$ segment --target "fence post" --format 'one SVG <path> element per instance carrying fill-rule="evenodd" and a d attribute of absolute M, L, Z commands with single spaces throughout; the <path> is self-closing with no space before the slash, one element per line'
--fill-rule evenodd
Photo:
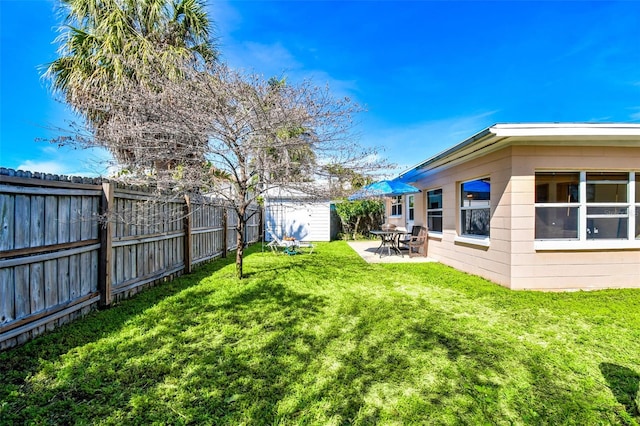
<path fill-rule="evenodd" d="M 187 275 L 192 272 L 192 220 L 190 198 L 188 195 L 183 196 L 185 200 L 183 225 L 184 231 L 184 271 Z"/>
<path fill-rule="evenodd" d="M 228 217 L 228 209 L 226 205 L 222 205 L 223 212 L 222 219 L 223 237 L 222 258 L 227 258 L 228 240 L 227 224 L 228 220 L 227 215 Z"/>
<path fill-rule="evenodd" d="M 112 276 L 111 272 L 112 266 L 112 234 L 113 224 L 110 215 L 112 211 L 114 196 L 114 188 L 112 183 L 108 182 L 102 182 L 102 193 L 100 205 L 100 212 L 103 222 L 100 231 L 99 273 L 98 274 L 99 278 L 98 287 L 100 294 L 100 307 L 107 307 L 111 305 L 112 301 Z"/>
<path fill-rule="evenodd" d="M 264 234 L 264 223 L 263 221 L 264 217 L 264 213 L 263 215 L 264 209 L 260 206 L 258 204 L 258 213 L 259 217 L 258 236 L 258 240 L 259 242 L 263 242 L 265 241 Z"/>

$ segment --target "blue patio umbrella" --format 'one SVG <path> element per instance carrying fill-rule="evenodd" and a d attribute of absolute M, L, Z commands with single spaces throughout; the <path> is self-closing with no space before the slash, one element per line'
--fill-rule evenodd
<path fill-rule="evenodd" d="M 490 190 L 490 183 L 487 182 L 482 180 L 477 180 L 473 181 L 467 182 L 463 184 L 463 191 L 470 192 L 489 192 Z"/>
<path fill-rule="evenodd" d="M 370 198 L 389 196 L 394 196 L 420 192 L 420 190 L 414 186 L 407 184 L 397 180 L 382 180 L 366 186 L 359 190 L 348 198 L 351 201 Z"/>

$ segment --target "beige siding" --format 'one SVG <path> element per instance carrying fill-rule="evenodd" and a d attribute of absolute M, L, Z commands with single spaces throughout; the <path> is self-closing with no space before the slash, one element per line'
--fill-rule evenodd
<path fill-rule="evenodd" d="M 386 222 L 393 224 L 399 227 L 405 227 L 408 219 L 408 216 L 406 200 L 406 194 L 402 200 L 402 215 L 397 217 L 389 217 L 389 213 L 391 210 L 391 199 L 387 197 L 385 200 Z M 414 225 L 419 225 L 423 226 L 425 223 L 425 203 L 424 192 L 414 194 Z"/>
<path fill-rule="evenodd" d="M 443 188 L 443 238 L 429 238 L 429 256 L 443 263 L 472 274 L 483 276 L 505 286 L 510 286 L 510 230 L 511 222 L 510 205 L 504 202 L 504 195 L 507 190 L 511 173 L 511 160 L 510 149 L 505 149 L 474 161 L 448 169 L 416 183 L 424 191 L 437 188 Z M 489 248 L 455 241 L 459 228 L 460 182 L 489 176 L 491 180 L 491 220 L 490 224 L 491 244 Z M 421 215 L 424 224 L 425 211 L 422 207 Z"/>
<path fill-rule="evenodd" d="M 558 290 L 611 288 L 626 287 L 640 287 L 640 250 L 582 251 L 535 251 L 533 243 L 534 238 L 535 214 L 534 202 L 535 190 L 534 174 L 536 170 L 621 170 L 628 171 L 640 169 L 640 154 L 637 149 L 618 147 L 582 147 L 518 146 L 513 148 L 514 175 L 511 183 L 517 182 L 518 196 L 513 198 L 512 214 L 514 222 L 512 237 L 513 242 L 511 259 L 512 269 L 511 288 L 518 289 Z"/>
<path fill-rule="evenodd" d="M 425 191 L 441 187 L 443 191 L 443 233 L 441 237 L 429 238 L 429 256 L 460 270 L 485 277 L 499 284 L 515 289 L 560 290 L 640 287 L 640 250 L 580 251 L 536 251 L 534 247 L 535 229 L 535 170 L 640 170 L 640 153 L 637 148 L 588 146 L 582 147 L 552 146 L 519 146 L 515 145 L 442 171 L 413 183 Z M 491 177 L 491 215 L 489 248 L 455 241 L 459 231 L 459 185 L 463 181 L 487 176 Z M 425 192 L 416 197 L 416 224 L 425 224 Z M 403 217 L 397 225 L 405 223 Z"/>
<path fill-rule="evenodd" d="M 426 208 L 425 199 L 425 192 L 420 193 L 415 194 L 415 201 L 414 206 L 415 210 L 414 215 L 414 225 L 426 226 L 425 215 Z"/>

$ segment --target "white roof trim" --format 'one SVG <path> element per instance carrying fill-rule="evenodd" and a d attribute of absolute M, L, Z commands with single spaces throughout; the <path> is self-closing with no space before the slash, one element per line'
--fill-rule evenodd
<path fill-rule="evenodd" d="M 530 139 L 558 137 L 566 138 L 579 137 L 599 137 L 632 139 L 640 144 L 640 124 L 632 123 L 513 123 L 504 123 L 491 126 L 458 144 L 427 159 L 402 172 L 399 176 L 402 177 L 410 172 L 425 169 L 430 166 L 435 167 L 458 160 L 473 153 L 478 154 L 480 149 L 485 151 L 487 147 L 500 148 L 511 143 L 506 138 Z"/>
<path fill-rule="evenodd" d="M 487 129 L 493 134 L 500 137 L 518 136 L 523 137 L 550 136 L 640 136 L 640 124 L 624 123 L 607 124 L 599 123 L 533 123 L 531 124 L 497 124 Z"/>

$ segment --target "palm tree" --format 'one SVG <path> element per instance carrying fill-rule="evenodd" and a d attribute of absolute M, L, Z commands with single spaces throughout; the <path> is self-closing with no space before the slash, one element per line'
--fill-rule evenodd
<path fill-rule="evenodd" d="M 64 92 L 68 100 L 72 100 L 76 91 L 82 92 L 85 87 L 100 87 L 106 89 L 111 85 L 121 83 L 125 80 L 139 81 L 144 78 L 143 71 L 150 62 L 161 63 L 171 69 L 173 61 L 182 60 L 189 56 L 207 61 L 215 60 L 216 54 L 211 37 L 211 26 L 203 5 L 197 0 L 61 0 L 63 8 L 67 13 L 60 38 L 60 58 L 50 64 L 47 73 L 53 80 L 54 89 Z M 140 69 L 132 69 L 130 63 L 136 63 Z"/>
<path fill-rule="evenodd" d="M 211 36 L 211 25 L 201 0 L 61 0 L 61 10 L 66 13 L 61 29 L 59 58 L 49 65 L 45 75 L 51 79 L 53 90 L 62 94 L 71 107 L 85 117 L 95 133 L 99 134 L 101 126 L 112 118 L 114 114 L 127 115 L 126 108 L 112 108 L 106 113 L 105 108 L 97 107 L 104 94 L 119 90 L 125 91 L 134 84 L 138 90 L 152 79 L 146 78 L 156 72 L 179 78 L 182 64 L 186 61 L 193 61 L 194 65 L 215 62 L 217 55 Z M 107 140 L 106 145 L 120 162 L 129 163 L 136 161 L 127 150 L 121 149 L 122 144 L 114 144 L 116 148 L 110 147 Z M 150 86 L 148 90 L 161 90 L 161 88 Z"/>

